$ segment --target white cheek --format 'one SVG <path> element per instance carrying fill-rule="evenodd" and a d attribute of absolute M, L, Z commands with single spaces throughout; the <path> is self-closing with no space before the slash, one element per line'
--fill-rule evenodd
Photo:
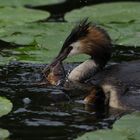
<path fill-rule="evenodd" d="M 74 47 L 73 48 L 69 54 L 68 56 L 77 55 L 75 54 L 80 54 L 81 53 L 80 49 L 82 45 L 79 41 L 78 42 L 72 43 L 70 46 Z"/>

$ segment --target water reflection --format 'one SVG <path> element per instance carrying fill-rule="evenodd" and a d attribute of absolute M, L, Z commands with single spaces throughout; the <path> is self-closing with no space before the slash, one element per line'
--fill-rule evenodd
<path fill-rule="evenodd" d="M 21 139 L 21 140 L 30 138 L 31 139 L 72 139 L 77 136 L 77 134 L 91 130 L 94 130 L 100 128 L 106 128 L 110 126 L 115 119 L 104 120 L 104 118 L 108 118 L 108 112 L 103 109 L 96 110 L 93 106 L 85 106 L 82 101 L 83 97 L 76 93 L 76 96 L 71 96 L 64 91 L 62 87 L 46 87 L 38 85 L 38 86 L 34 84 L 40 81 L 42 77 L 40 68 L 45 66 L 43 65 L 36 64 L 18 63 L 15 62 L 9 65 L 0 68 L 1 69 L 0 74 L 0 95 L 5 96 L 10 99 L 13 103 L 14 107 L 12 112 L 8 115 L 0 118 L 0 127 L 7 129 L 11 132 L 10 140 L 17 140 Z"/>

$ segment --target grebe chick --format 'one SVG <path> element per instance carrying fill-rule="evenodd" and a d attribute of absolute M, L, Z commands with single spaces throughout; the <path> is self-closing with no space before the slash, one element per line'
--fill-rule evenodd
<path fill-rule="evenodd" d="M 137 95 L 135 94 L 131 94 L 131 92 L 126 92 L 125 87 L 130 87 L 131 83 L 133 85 L 140 85 L 140 61 L 129 62 L 129 63 L 117 65 L 108 70 L 109 71 L 105 70 L 99 73 L 94 74 L 96 72 L 104 67 L 108 61 L 110 59 L 112 46 L 110 37 L 109 36 L 104 30 L 88 21 L 86 19 L 82 21 L 71 31 L 71 33 L 66 39 L 61 50 L 60 51 L 58 55 L 50 65 L 45 69 L 46 71 L 51 68 L 56 67 L 57 63 L 61 62 L 68 57 L 72 55 L 84 53 L 90 55 L 91 59 L 87 60 L 72 70 L 68 77 L 69 81 L 79 82 L 81 84 L 85 84 L 84 81 L 90 78 L 91 79 L 92 77 L 100 81 L 98 84 L 102 89 L 105 95 L 105 97 L 110 107 L 123 109 L 127 109 L 132 108 L 140 110 L 140 96 L 139 87 Z M 91 90 L 91 94 L 86 98 L 85 97 L 85 102 L 92 102 L 91 98 L 96 99 L 95 96 L 97 90 L 96 89 L 93 93 Z"/>
<path fill-rule="evenodd" d="M 92 23 L 87 21 L 87 19 L 84 19 L 77 25 L 73 28 L 70 34 L 66 39 L 58 55 L 54 60 L 45 70 L 49 69 L 49 67 L 54 66 L 56 65 L 58 61 L 62 61 L 68 57 L 73 55 L 80 54 L 86 54 L 92 57 L 88 60 L 84 62 L 78 66 L 74 69 L 72 71 L 69 75 L 68 78 L 70 81 L 74 81 L 83 82 L 94 74 L 95 74 L 95 72 L 104 67 L 110 58 L 111 54 L 111 50 L 112 46 L 110 37 L 109 36 L 104 29 L 101 28 L 96 25 L 92 24 Z"/>

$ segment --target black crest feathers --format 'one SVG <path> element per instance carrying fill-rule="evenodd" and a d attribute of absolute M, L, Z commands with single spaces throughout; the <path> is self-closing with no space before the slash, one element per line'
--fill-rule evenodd
<path fill-rule="evenodd" d="M 63 51 L 65 47 L 67 47 L 72 43 L 78 40 L 83 37 L 85 37 L 88 33 L 88 28 L 93 24 L 90 22 L 88 22 L 88 18 L 83 19 L 79 24 L 78 24 L 74 27 L 69 35 L 66 39 L 61 50 L 61 53 Z"/>

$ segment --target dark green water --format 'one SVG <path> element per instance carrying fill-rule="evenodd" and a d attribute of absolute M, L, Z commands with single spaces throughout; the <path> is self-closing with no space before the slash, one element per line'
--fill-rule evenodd
<path fill-rule="evenodd" d="M 37 86 L 36 83 L 40 81 L 42 77 L 40 68 L 45 66 L 43 65 L 35 65 L 31 64 L 19 63 L 14 62 L 14 63 L 8 65 L 0 68 L 0 96 L 4 96 L 11 100 L 14 106 L 12 112 L 4 117 L 0 118 L 0 127 L 7 129 L 11 132 L 10 140 L 24 140 L 28 139 L 39 140 L 58 139 L 56 140 L 62 139 L 66 140 L 67 139 L 72 139 L 80 134 L 84 132 L 101 128 L 109 128 L 114 120 L 114 117 L 109 116 L 106 111 L 102 110 L 95 110 L 93 106 L 88 106 L 88 107 L 83 104 L 81 100 L 83 97 L 77 96 L 79 97 L 70 97 L 67 95 L 64 96 L 65 92 L 62 87 L 49 87 Z"/>

